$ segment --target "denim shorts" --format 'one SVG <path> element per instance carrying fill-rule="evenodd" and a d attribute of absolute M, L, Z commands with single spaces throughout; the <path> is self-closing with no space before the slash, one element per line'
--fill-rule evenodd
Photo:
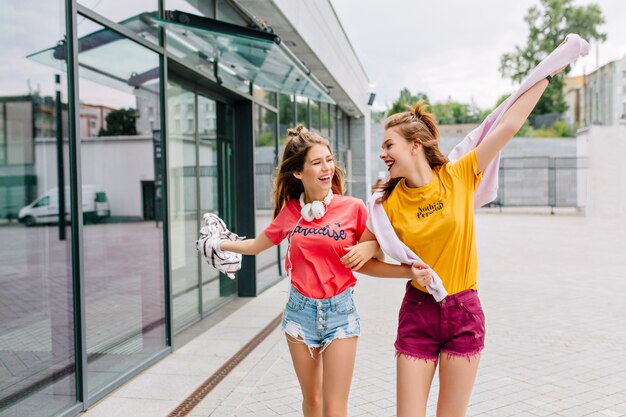
<path fill-rule="evenodd" d="M 439 303 L 429 294 L 416 289 L 409 280 L 406 287 L 406 292 L 399 312 L 398 329 L 395 347 L 397 353 L 416 358 L 436 361 L 441 353 L 446 353 L 451 356 L 458 356 L 469 357 L 478 355 L 484 347 L 485 329 L 485 317 L 476 290 L 465 290 L 447 297 Z"/>
<path fill-rule="evenodd" d="M 310 348 L 322 348 L 322 351 L 335 339 L 356 337 L 360 335 L 360 318 L 353 299 L 353 288 L 349 288 L 334 297 L 323 299 L 315 299 L 304 296 L 291 285 L 289 299 L 284 310 L 281 328 L 283 332 L 295 339 L 304 343 Z"/>

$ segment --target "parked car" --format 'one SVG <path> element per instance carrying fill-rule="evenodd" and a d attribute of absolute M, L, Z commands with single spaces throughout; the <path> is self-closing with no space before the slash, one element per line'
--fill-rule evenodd
<path fill-rule="evenodd" d="M 20 209 L 18 216 L 18 220 L 27 226 L 31 226 L 42 223 L 54 223 L 58 222 L 59 214 L 59 191 L 56 187 L 51 189 L 28 205 Z M 110 216 L 110 210 L 107 196 L 102 186 L 98 185 L 82 185 L 82 201 L 83 219 L 85 223 L 90 222 L 98 222 L 105 218 Z M 69 186 L 65 186 L 65 203 L 66 219 L 69 223 L 70 218 L 69 214 L 70 210 L 70 193 Z"/>

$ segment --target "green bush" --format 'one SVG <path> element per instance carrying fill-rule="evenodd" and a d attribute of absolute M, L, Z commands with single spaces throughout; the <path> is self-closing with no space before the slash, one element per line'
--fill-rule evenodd
<path fill-rule="evenodd" d="M 274 146 L 274 136 L 272 132 L 264 132 L 257 138 L 256 142 L 256 146 Z"/>
<path fill-rule="evenodd" d="M 574 136 L 574 131 L 573 127 L 561 120 L 557 120 L 554 124 L 553 128 L 557 132 L 559 137 L 570 137 Z"/>
<path fill-rule="evenodd" d="M 554 123 L 553 127 L 548 128 L 544 128 L 534 129 L 527 120 L 522 127 L 515 136 L 524 137 L 543 137 L 547 138 L 570 137 L 574 137 L 574 128 L 563 121 L 559 120 Z"/>

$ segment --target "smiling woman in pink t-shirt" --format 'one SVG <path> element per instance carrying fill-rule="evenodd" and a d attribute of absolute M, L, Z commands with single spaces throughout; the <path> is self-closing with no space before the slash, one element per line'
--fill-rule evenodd
<path fill-rule="evenodd" d="M 303 412 L 305 417 L 334 416 L 347 416 L 348 396 L 353 372 L 357 340 L 360 333 L 360 320 L 352 295 L 356 279 L 350 268 L 359 269 L 380 249 L 375 241 L 357 244 L 366 227 L 367 209 L 361 200 L 343 195 L 343 171 L 337 166 L 328 141 L 300 125 L 288 131 L 288 141 L 275 179 L 274 196 L 274 221 L 254 239 L 220 242 L 220 250 L 255 255 L 288 238 L 290 244 L 287 253 L 286 266 L 291 282 L 290 296 L 283 314 L 282 329 L 286 337 L 303 396 Z M 391 265 L 381 268 L 375 260 L 361 271 L 381 276 L 411 277 L 409 266 Z"/>

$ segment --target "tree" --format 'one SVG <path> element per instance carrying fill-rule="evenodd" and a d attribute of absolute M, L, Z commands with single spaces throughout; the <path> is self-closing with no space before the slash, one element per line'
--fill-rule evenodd
<path fill-rule="evenodd" d="M 409 108 L 420 100 L 423 100 L 429 106 L 429 110 L 434 114 L 438 123 L 442 125 L 472 123 L 477 123 L 482 120 L 480 117 L 483 112 L 477 107 L 475 103 L 467 104 L 454 101 L 450 99 L 444 103 L 439 103 L 431 104 L 426 94 L 420 91 L 415 96 L 406 88 L 403 88 L 400 93 L 400 97 L 393 103 L 391 108 L 387 111 L 387 116 L 409 110 Z"/>
<path fill-rule="evenodd" d="M 414 97 L 411 93 L 407 88 L 403 88 L 400 93 L 399 98 L 392 105 L 387 114 L 388 116 L 394 114 L 404 112 L 408 110 L 407 106 L 413 105 L 420 100 L 424 100 L 428 104 L 429 102 L 428 97 L 424 92 L 419 92 Z"/>
<path fill-rule="evenodd" d="M 137 135 L 136 126 L 136 120 L 138 116 L 137 111 L 131 108 L 126 109 L 122 109 L 112 110 L 106 117 L 106 129 L 102 128 L 99 133 L 99 136 Z"/>
<path fill-rule="evenodd" d="M 453 101 L 450 99 L 445 103 L 439 103 L 431 105 L 430 109 L 435 116 L 439 125 L 476 123 L 480 122 L 481 111 L 473 103 L 472 105 Z"/>
<path fill-rule="evenodd" d="M 560 44 L 568 33 L 576 33 L 588 41 L 605 41 L 607 37 L 606 33 L 602 33 L 597 28 L 606 21 L 598 4 L 590 4 L 583 6 L 573 6 L 573 0 L 540 0 L 540 5 L 530 7 L 524 19 L 529 28 L 527 43 L 525 47 L 515 46 L 515 51 L 503 54 L 500 58 L 500 71 L 503 77 L 507 77 L 518 83 L 522 81 L 538 63 Z M 538 114 L 555 113 L 562 113 L 567 110 L 563 92 L 564 80 L 560 77 L 555 77 L 531 114 L 531 118 Z M 564 70 L 565 75 L 570 72 L 569 67 Z"/>

